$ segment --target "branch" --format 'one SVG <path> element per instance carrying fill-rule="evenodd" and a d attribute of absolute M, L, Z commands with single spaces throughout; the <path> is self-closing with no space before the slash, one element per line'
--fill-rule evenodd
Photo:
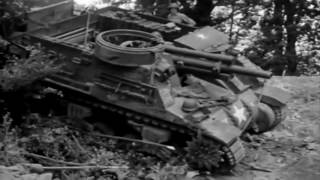
<path fill-rule="evenodd" d="M 214 24 L 215 25 L 220 24 L 225 21 L 226 21 L 235 16 L 242 13 L 242 11 L 247 9 L 250 7 L 241 7 L 243 8 L 235 9 L 232 11 L 234 12 L 229 14 L 231 15 L 227 15 L 229 16 L 224 18 L 219 19 L 219 22 Z"/>
<path fill-rule="evenodd" d="M 263 168 L 258 167 L 244 162 L 241 162 L 241 164 L 248 166 L 250 169 L 251 170 L 259 171 L 266 172 L 273 172 L 271 170 Z"/>
<path fill-rule="evenodd" d="M 79 163 L 71 162 L 67 162 L 60 160 L 58 160 L 48 157 L 36 154 L 27 152 L 22 152 L 22 154 L 27 156 L 39 159 L 47 160 L 53 162 L 60 164 L 63 164 L 71 166 L 86 166 L 89 164 Z"/>
<path fill-rule="evenodd" d="M 128 169 L 128 167 L 126 166 L 70 166 L 52 166 L 50 167 L 44 166 L 40 164 L 24 164 L 22 165 L 27 167 L 32 171 L 36 171 L 34 172 L 40 173 L 44 171 L 48 171 L 65 170 L 79 170 L 96 169 L 104 169 L 108 170 L 121 169 Z"/>
<path fill-rule="evenodd" d="M 138 143 L 151 145 L 168 149 L 172 151 L 176 150 L 175 149 L 175 147 L 173 146 L 166 145 L 162 144 L 149 141 L 142 140 L 129 138 L 117 136 L 108 135 L 104 134 L 96 133 L 89 133 L 89 134 L 94 136 L 107 138 L 112 139 L 120 140 L 125 141 Z"/>

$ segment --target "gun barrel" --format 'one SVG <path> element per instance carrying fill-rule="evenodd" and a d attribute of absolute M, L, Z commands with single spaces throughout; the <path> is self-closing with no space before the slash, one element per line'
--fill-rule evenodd
<path fill-rule="evenodd" d="M 271 78 L 272 74 L 271 72 L 245 68 L 237 65 L 229 65 L 214 63 L 209 61 L 205 61 L 200 59 L 194 59 L 189 57 L 185 57 L 172 55 L 172 57 L 173 61 L 186 67 L 194 67 L 200 69 L 201 69 L 206 72 L 212 72 L 212 71 L 217 69 L 221 73 L 225 73 L 229 74 L 234 73 L 244 75 L 261 77 L 262 78 Z"/>
<path fill-rule="evenodd" d="M 272 77 L 272 73 L 267 71 L 262 71 L 251 69 L 246 69 L 240 66 L 237 66 L 234 65 L 230 66 L 222 66 L 221 68 L 221 72 L 224 73 L 235 73 L 243 75 L 254 76 L 255 76 L 263 78 L 268 78 L 268 79 Z"/>
<path fill-rule="evenodd" d="M 236 59 L 236 57 L 228 55 L 218 54 L 209 53 L 195 50 L 188 49 L 186 48 L 182 48 L 171 46 L 165 46 L 165 48 L 164 50 L 169 53 L 174 54 L 189 56 L 194 57 L 206 58 L 206 59 L 214 61 L 220 61 L 226 64 L 232 64 Z"/>

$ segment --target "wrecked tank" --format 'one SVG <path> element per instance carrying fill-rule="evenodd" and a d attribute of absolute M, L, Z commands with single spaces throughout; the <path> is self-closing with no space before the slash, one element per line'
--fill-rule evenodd
<path fill-rule="evenodd" d="M 99 11 L 99 16 L 97 16 L 97 28 L 105 30 L 120 29 L 131 29 L 140 30 L 152 33 L 156 32 L 160 34 L 164 41 L 174 46 L 174 48 L 167 48 L 166 51 L 178 58 L 182 57 L 186 59 L 190 56 L 196 58 L 199 63 L 201 63 L 201 57 L 214 63 L 218 63 L 222 62 L 244 67 L 248 70 L 263 71 L 260 67 L 256 65 L 236 51 L 232 49 L 227 35 L 217 30 L 213 27 L 208 26 L 202 27 L 192 27 L 182 24 L 172 23 L 165 19 L 153 15 L 130 11 L 114 7 L 109 7 L 104 10 Z M 266 114 L 266 116 L 273 116 L 269 114 L 276 113 L 275 121 L 271 122 L 266 121 L 262 122 L 255 128 L 254 133 L 262 133 L 273 128 L 282 121 L 283 121 L 286 113 L 286 104 L 289 98 L 288 94 L 282 90 L 278 88 L 265 85 L 265 79 L 253 74 L 249 75 L 237 73 L 239 74 L 234 74 L 247 88 L 251 88 L 257 96 L 259 96 L 265 107 L 260 107 Z M 205 79 L 210 82 L 215 83 L 215 79 L 198 73 L 198 77 Z M 270 106 L 272 111 L 268 110 Z M 271 128 L 269 124 L 273 124 Z"/>
<path fill-rule="evenodd" d="M 223 54 L 215 54 L 175 45 L 177 43 L 167 43 L 147 29 L 137 30 L 135 22 L 130 22 L 133 28 L 129 29 L 122 29 L 113 26 L 112 21 L 103 21 L 105 15 L 99 13 L 91 16 L 90 22 L 87 14 L 77 16 L 52 24 L 48 27 L 38 27 L 27 33 L 23 40 L 40 48 L 63 65 L 62 70 L 58 73 L 46 78 L 41 82 L 47 86 L 55 88 L 63 92 L 63 97 L 69 101 L 68 112 L 70 116 L 80 118 L 90 117 L 96 109 L 116 115 L 122 118 L 121 125 L 130 127 L 145 140 L 163 144 L 182 144 L 187 145 L 187 158 L 191 166 L 199 170 L 231 169 L 246 155 L 240 139 L 241 135 L 246 132 L 261 133 L 272 129 L 284 119 L 283 109 L 289 95 L 281 90 L 270 87 L 260 86 L 258 90 L 243 82 L 239 77 L 270 78 L 273 74 L 259 69 L 250 69 L 238 63 L 236 57 Z M 104 124 L 120 124 L 120 119 L 106 118 Z M 165 31 L 174 36 L 177 30 L 168 29 L 164 27 Z M 110 13 L 101 9 L 99 12 Z M 121 24 L 127 27 L 128 22 Z M 167 35 L 163 33 L 164 40 Z"/>
<path fill-rule="evenodd" d="M 109 7 L 100 11 L 97 20 L 97 28 L 109 30 L 121 28 L 124 29 L 132 29 L 155 33 L 155 32 L 159 33 L 164 40 L 175 46 L 173 49 L 169 47 L 166 51 L 173 55 L 177 55 L 186 59 L 189 56 L 196 58 L 200 64 L 201 63 L 200 59 L 204 57 L 208 60 L 215 63 L 223 61 L 223 62 L 244 67 L 247 70 L 263 71 L 261 68 L 253 63 L 239 52 L 233 49 L 229 41 L 229 37 L 225 34 L 217 30 L 213 27 L 208 26 L 202 27 L 193 27 L 182 24 L 172 23 L 165 19 L 153 15 L 130 11 L 114 7 Z M 255 128 L 254 133 L 262 133 L 271 129 L 284 120 L 286 113 L 286 103 L 288 102 L 289 96 L 286 92 L 278 88 L 266 85 L 265 80 L 259 76 L 252 74 L 241 74 L 234 74 L 244 85 L 253 90 L 256 95 L 260 97 L 262 103 L 269 107 L 259 107 L 265 111 L 267 116 L 271 116 L 272 112 L 268 110 L 270 106 L 274 114 L 276 114 L 274 122 L 265 122 L 261 123 Z M 215 79 L 198 73 L 198 77 L 205 79 L 210 82 L 215 83 Z M 273 124 L 271 128 L 270 128 L 269 124 Z M 212 54 L 211 57 L 208 53 Z"/>
<path fill-rule="evenodd" d="M 45 79 L 44 83 L 64 92 L 64 97 L 73 103 L 69 106 L 70 116 L 78 106 L 87 109 L 99 109 L 125 117 L 126 123 L 138 132 L 144 140 L 160 143 L 168 143 L 174 141 L 187 141 L 193 139 L 189 145 L 188 157 L 191 165 L 196 168 L 210 170 L 220 168 L 232 168 L 246 155 L 240 139 L 241 135 L 254 127 L 259 121 L 264 121 L 267 117 L 269 122 L 274 122 L 276 114 L 268 107 L 261 103 L 259 98 L 253 91 L 238 80 L 234 73 L 246 75 L 252 75 L 267 78 L 271 77 L 271 73 L 262 71 L 248 70 L 236 65 L 231 65 L 227 59 L 223 60 L 218 64 L 204 59 L 200 60 L 192 56 L 186 57 L 174 55 L 167 52 L 182 50 L 190 52 L 190 50 L 163 45 L 158 37 L 145 32 L 132 30 L 112 30 L 99 33 L 95 38 L 94 47 L 86 49 L 82 46 L 74 43 L 80 40 L 73 39 L 72 43 L 59 40 L 64 35 L 59 35 L 58 38 L 37 35 L 29 37 L 39 44 L 65 65 L 62 71 Z M 214 79 L 215 83 L 199 78 L 193 74 L 204 74 Z M 198 56 L 205 56 L 202 51 Z M 213 54 L 206 54 L 207 59 Z M 79 117 L 87 115 L 75 114 Z M 105 123 L 112 120 L 106 118 Z"/>

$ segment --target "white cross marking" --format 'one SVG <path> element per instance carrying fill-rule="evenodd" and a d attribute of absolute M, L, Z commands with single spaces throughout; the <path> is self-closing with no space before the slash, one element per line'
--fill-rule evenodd
<path fill-rule="evenodd" d="M 197 34 L 197 36 L 201 39 L 206 39 L 207 37 L 203 34 Z"/>

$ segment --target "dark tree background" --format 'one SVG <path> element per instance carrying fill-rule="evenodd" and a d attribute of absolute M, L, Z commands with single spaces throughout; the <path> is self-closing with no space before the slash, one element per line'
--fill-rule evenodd
<path fill-rule="evenodd" d="M 4 38 L 6 38 L 11 35 L 12 32 L 17 31 L 25 31 L 26 29 L 26 17 L 27 19 L 26 11 L 25 7 L 26 7 L 23 0 L 0 0 L 0 35 Z"/>
<path fill-rule="evenodd" d="M 262 35 L 259 39 L 255 40 L 254 45 L 245 50 L 250 59 L 265 69 L 271 70 L 278 74 L 296 74 L 299 62 L 306 59 L 306 57 L 301 57 L 296 50 L 297 41 L 303 36 L 307 36 L 308 43 L 313 43 L 315 48 L 319 48 L 319 30 L 318 30 L 320 18 L 320 3 L 316 0 L 300 1 L 302 0 L 174 0 L 170 2 L 177 2 L 181 5 L 181 11 L 195 20 L 198 26 L 213 25 L 226 24 L 230 24 L 231 29 L 225 33 L 232 33 L 232 26 L 239 26 L 243 29 L 249 29 L 259 22 Z M 165 17 L 168 10 L 165 5 L 169 3 L 169 0 L 139 0 L 138 3 L 140 3 L 144 9 L 148 9 L 151 13 L 154 7 L 163 8 L 161 15 Z M 224 17 L 216 18 L 211 18 L 212 12 L 216 6 L 224 6 L 230 8 L 232 12 Z M 259 7 L 266 10 L 263 16 L 258 17 L 259 21 L 253 18 L 253 15 L 259 13 Z M 246 23 L 235 24 L 233 17 L 238 14 L 242 14 L 241 21 Z M 304 20 L 308 18 L 318 22 L 315 28 L 313 22 Z M 156 5 L 161 4 L 161 6 Z"/>
<path fill-rule="evenodd" d="M 261 23 L 262 31 L 266 37 L 272 37 L 270 38 L 266 38 L 266 42 L 271 39 L 270 45 L 274 47 L 273 49 L 275 52 L 274 56 L 280 61 L 287 66 L 288 73 L 292 74 L 296 72 L 299 58 L 296 51 L 296 44 L 298 40 L 299 36 L 308 34 L 313 31 L 310 26 L 310 22 L 303 22 L 304 17 L 308 17 L 313 19 L 320 14 L 319 6 L 319 2 L 316 0 L 303 1 L 297 0 L 276 0 L 272 1 L 268 1 L 265 6 L 272 12 L 264 17 Z M 319 41 L 319 34 L 309 34 L 309 38 L 315 40 Z M 273 60 L 273 63 L 278 63 L 277 60 Z"/>

